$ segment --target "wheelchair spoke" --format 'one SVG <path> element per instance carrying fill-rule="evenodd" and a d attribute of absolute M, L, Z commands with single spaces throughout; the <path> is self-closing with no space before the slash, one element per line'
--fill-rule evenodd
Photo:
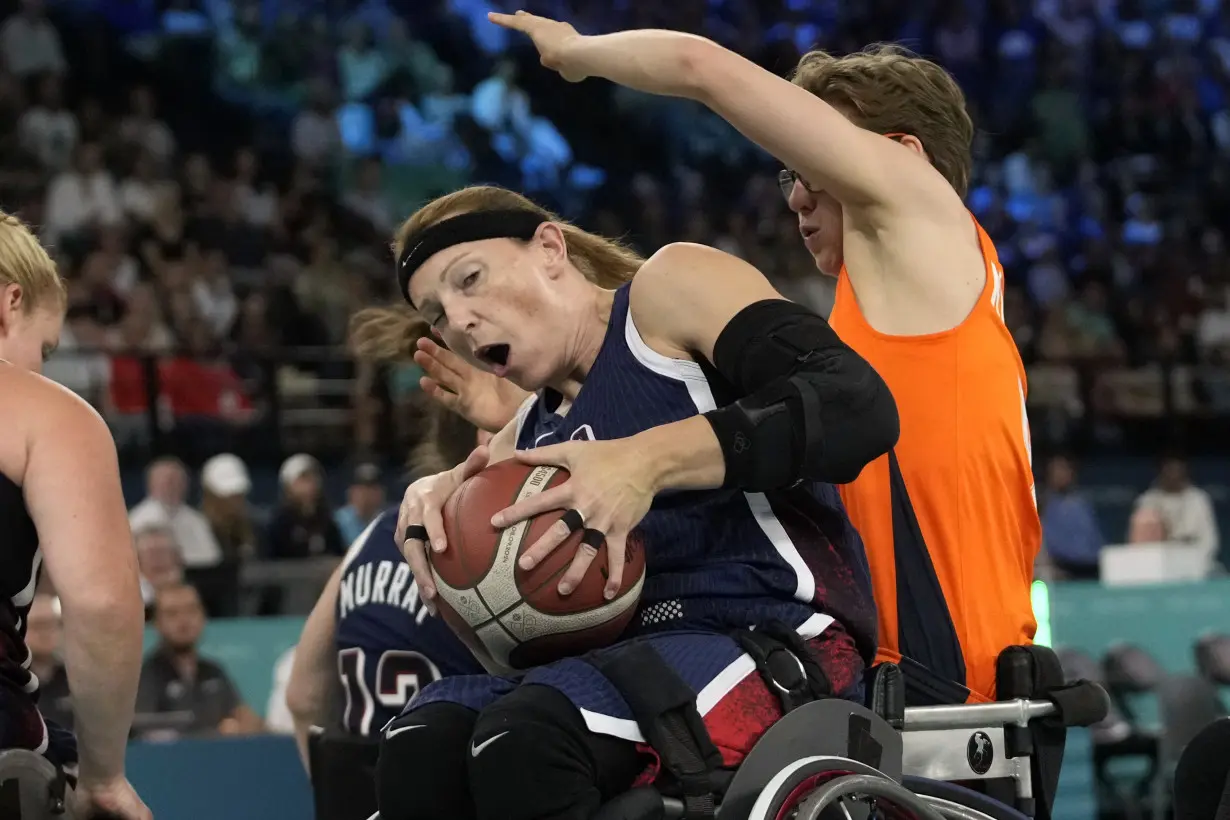
<path fill-rule="evenodd" d="M 924 800 L 887 777 L 872 775 L 847 775 L 833 780 L 820 786 L 800 803 L 796 820 L 818 820 L 825 809 L 836 803 L 844 803 L 844 799 L 855 795 L 877 799 L 898 807 L 919 820 L 945 820 L 944 816 Z"/>

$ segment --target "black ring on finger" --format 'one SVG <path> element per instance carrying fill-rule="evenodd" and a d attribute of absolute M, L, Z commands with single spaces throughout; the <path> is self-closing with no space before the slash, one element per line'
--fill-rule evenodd
<path fill-rule="evenodd" d="M 590 528 L 585 528 L 581 540 L 581 544 L 589 546 L 596 550 L 604 544 L 605 540 L 605 533 L 599 530 Z"/>
<path fill-rule="evenodd" d="M 428 532 L 424 525 L 413 524 L 406 527 L 403 541 L 416 540 L 426 543 L 428 540 Z"/>
<path fill-rule="evenodd" d="M 574 532 L 584 527 L 584 521 L 580 512 L 574 508 L 570 508 L 565 511 L 559 520 L 566 525 L 570 533 Z"/>

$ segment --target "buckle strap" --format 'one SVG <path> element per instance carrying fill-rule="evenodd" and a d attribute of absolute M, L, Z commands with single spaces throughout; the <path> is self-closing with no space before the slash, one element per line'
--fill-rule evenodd
<path fill-rule="evenodd" d="M 634 641 L 616 650 L 587 658 L 615 687 L 624 698 L 649 745 L 658 754 L 663 768 L 674 781 L 684 803 L 686 820 L 711 820 L 716 813 L 718 784 L 717 773 L 722 764 L 721 754 L 713 743 L 696 706 L 696 696 L 649 643 Z"/>
<path fill-rule="evenodd" d="M 831 683 L 804 639 L 793 629 L 780 622 L 772 622 L 754 630 L 738 630 L 732 635 L 751 658 L 766 684 L 778 698 L 784 714 L 803 705 L 832 695 Z"/>

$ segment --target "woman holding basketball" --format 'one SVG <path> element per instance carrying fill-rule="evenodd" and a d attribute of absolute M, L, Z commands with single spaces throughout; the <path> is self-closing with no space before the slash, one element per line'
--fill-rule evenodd
<path fill-rule="evenodd" d="M 521 556 L 522 567 L 541 561 L 579 527 L 587 534 L 558 584 L 561 596 L 573 592 L 605 539 L 607 596 L 619 590 L 628 535 L 636 527 L 648 559 L 640 611 L 625 636 L 636 636 L 691 693 L 725 765 L 735 765 L 781 713 L 781 703 L 755 671 L 732 632 L 781 627 L 808 670 L 813 694 L 861 698 L 861 671 L 875 654 L 876 617 L 862 543 L 844 515 L 833 482 L 849 481 L 897 440 L 897 416 L 891 394 L 869 365 L 839 341 L 823 319 L 782 298 L 753 267 L 712 247 L 671 244 L 644 262 L 617 244 L 567 225 L 511 191 L 472 187 L 436 200 L 410 218 L 397 236 L 399 282 L 412 311 L 386 314 L 385 327 L 396 344 L 396 317 L 422 316 L 450 351 L 532 394 L 514 420 L 458 468 L 413 483 L 402 504 L 399 527 L 406 535 L 405 554 L 427 600 L 436 596 L 426 550 L 447 551 L 440 508 L 462 481 L 491 462 L 507 459 L 566 467 L 570 479 L 494 515 L 497 529 L 554 509 L 569 512 Z M 619 646 L 535 668 L 518 680 L 493 675 L 450 678 L 428 686 L 386 730 L 379 772 L 382 818 L 589 818 L 602 803 L 627 790 L 646 767 L 644 736 L 623 689 L 611 682 Z"/>

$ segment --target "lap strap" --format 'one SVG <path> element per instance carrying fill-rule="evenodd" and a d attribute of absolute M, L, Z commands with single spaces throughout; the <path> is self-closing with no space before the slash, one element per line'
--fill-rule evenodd
<path fill-rule="evenodd" d="M 717 774 L 722 762 L 721 754 L 713 743 L 696 707 L 696 695 L 648 642 L 636 641 L 589 661 L 615 686 L 626 701 L 648 743 L 659 756 L 663 768 L 674 780 L 684 804 L 686 820 L 701 820 L 714 817 L 717 804 Z"/>
<path fill-rule="evenodd" d="M 729 780 L 729 772 L 722 771 L 722 759 L 696 707 L 696 694 L 665 661 L 648 640 L 635 640 L 623 646 L 586 658 L 619 690 L 651 748 L 658 754 L 663 769 L 671 778 L 663 792 L 677 792 L 684 802 L 686 820 L 707 820 L 715 815 L 718 800 Z M 797 631 L 778 621 L 752 630 L 738 630 L 730 636 L 749 654 L 769 689 L 778 697 L 784 713 L 832 694 L 827 675 Z"/>

